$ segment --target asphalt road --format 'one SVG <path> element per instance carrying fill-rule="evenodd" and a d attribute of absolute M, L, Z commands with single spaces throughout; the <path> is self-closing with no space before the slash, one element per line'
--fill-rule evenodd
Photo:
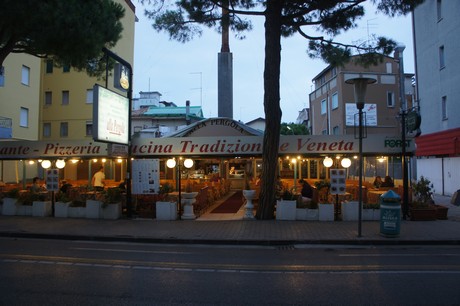
<path fill-rule="evenodd" d="M 236 305 L 404 305 L 460 305 L 460 291 L 458 287 L 460 276 L 460 246 L 400 246 L 388 247 L 324 245 L 320 246 L 302 245 L 272 247 L 254 246 L 183 245 L 146 244 L 1 238 L 0 243 L 0 305 Z"/>

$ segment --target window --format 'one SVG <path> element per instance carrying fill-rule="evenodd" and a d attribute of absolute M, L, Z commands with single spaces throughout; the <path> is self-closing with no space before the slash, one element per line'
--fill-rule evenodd
<path fill-rule="evenodd" d="M 5 75 L 5 71 L 4 66 L 0 66 L 0 87 L 4 87 Z"/>
<path fill-rule="evenodd" d="M 86 98 L 86 103 L 88 104 L 92 104 L 93 102 L 93 89 L 87 89 Z"/>
<path fill-rule="evenodd" d="M 28 108 L 21 107 L 20 110 L 20 126 L 23 127 L 28 127 L 28 112 L 29 112 Z"/>
<path fill-rule="evenodd" d="M 50 91 L 46 91 L 45 94 L 45 100 L 44 104 L 47 105 L 51 105 L 52 103 L 52 92 Z"/>
<path fill-rule="evenodd" d="M 63 137 L 67 137 L 68 135 L 68 123 L 66 122 L 61 122 L 60 125 L 60 136 Z"/>
<path fill-rule="evenodd" d="M 332 95 L 332 109 L 337 109 L 338 107 L 338 94 L 337 92 L 333 94 Z"/>
<path fill-rule="evenodd" d="M 392 92 L 388 91 L 387 94 L 387 107 L 395 107 L 395 105 L 394 92 Z"/>
<path fill-rule="evenodd" d="M 62 91 L 62 105 L 68 105 L 69 103 L 69 91 Z"/>
<path fill-rule="evenodd" d="M 445 67 L 444 46 L 440 46 L 442 47 L 439 47 L 439 57 L 440 65 L 440 69 L 443 69 Z"/>
<path fill-rule="evenodd" d="M 63 65 L 63 72 L 66 73 L 70 72 L 70 65 Z"/>
<path fill-rule="evenodd" d="M 437 18 L 439 22 L 442 18 L 442 0 L 437 0 Z"/>
<path fill-rule="evenodd" d="M 43 126 L 43 137 L 51 137 L 51 123 L 44 123 Z"/>
<path fill-rule="evenodd" d="M 327 113 L 327 108 L 326 101 L 325 99 L 321 101 L 321 113 L 322 115 Z"/>
<path fill-rule="evenodd" d="M 28 86 L 30 81 L 30 68 L 26 66 L 22 66 L 21 79 L 21 83 Z"/>
<path fill-rule="evenodd" d="M 86 136 L 92 136 L 92 129 L 93 125 L 92 121 L 87 121 L 86 124 Z"/>
<path fill-rule="evenodd" d="M 322 130 L 321 134 L 323 135 L 327 135 L 327 130 L 325 129 L 323 130 Z"/>
<path fill-rule="evenodd" d="M 448 119 L 447 114 L 447 98 L 448 97 L 444 96 L 443 95 L 441 103 L 442 120 L 446 120 Z"/>
<path fill-rule="evenodd" d="M 390 62 L 388 62 L 384 65 L 386 65 L 386 73 L 391 74 L 392 72 L 392 63 Z"/>
<path fill-rule="evenodd" d="M 339 126 L 334 126 L 332 131 L 333 133 L 333 135 L 339 135 Z"/>
<path fill-rule="evenodd" d="M 331 77 L 335 77 L 337 74 L 337 68 L 335 67 L 334 66 L 331 70 Z"/>
<path fill-rule="evenodd" d="M 46 73 L 49 74 L 53 73 L 53 60 L 46 60 Z"/>

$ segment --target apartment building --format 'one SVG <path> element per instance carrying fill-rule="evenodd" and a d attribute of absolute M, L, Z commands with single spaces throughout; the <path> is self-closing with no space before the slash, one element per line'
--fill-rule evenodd
<path fill-rule="evenodd" d="M 414 42 L 416 57 L 417 94 L 421 117 L 421 136 L 416 139 L 417 149 L 417 175 L 426 177 L 433 183 L 435 192 L 440 194 L 451 195 L 460 188 L 460 172 L 455 170 L 460 168 L 460 106 L 460 63 L 457 58 L 458 50 L 460 50 L 460 20 L 457 15 L 460 10 L 460 1 L 454 0 L 427 0 L 413 11 Z"/>
<path fill-rule="evenodd" d="M 58 68 L 54 66 L 52 61 L 44 59 L 41 63 L 41 79 L 42 77 L 40 100 L 40 108 L 41 118 L 39 128 L 40 133 L 39 136 L 41 140 L 82 139 L 92 139 L 93 112 L 93 85 L 98 84 L 105 87 L 105 81 L 89 76 L 84 72 L 79 72 L 67 67 Z M 135 8 L 130 0 L 114 0 L 125 7 L 125 15 L 122 20 L 123 26 L 122 38 L 118 41 L 116 46 L 110 50 L 129 63 L 133 63 L 134 57 L 134 31 L 136 18 L 135 13 Z M 115 81 L 113 77 L 109 76 L 107 83 L 109 89 L 126 96 L 126 92 L 121 91 L 114 86 Z"/>
<path fill-rule="evenodd" d="M 397 58 L 387 57 L 378 65 L 366 68 L 355 64 L 356 55 L 343 67 L 328 66 L 313 79 L 315 88 L 309 97 L 310 103 L 309 117 L 311 124 L 311 134 L 316 135 L 343 135 L 355 133 L 357 122 L 356 115 L 358 111 L 355 104 L 353 86 L 345 83 L 346 78 L 361 73 L 376 77 L 377 83 L 367 86 L 365 109 L 365 127 L 367 134 L 386 134 L 390 136 L 401 135 L 399 113 L 401 108 L 399 89 L 399 67 Z M 408 105 L 412 106 L 412 86 L 406 86 Z M 410 82 L 411 74 L 406 74 L 406 83 Z"/>

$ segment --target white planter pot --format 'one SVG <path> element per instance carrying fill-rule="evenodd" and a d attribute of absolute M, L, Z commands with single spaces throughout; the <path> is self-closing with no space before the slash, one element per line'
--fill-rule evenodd
<path fill-rule="evenodd" d="M 279 220 L 296 220 L 296 201 L 282 200 L 278 201 L 277 200 L 276 215 L 276 219 Z"/>
<path fill-rule="evenodd" d="M 198 194 L 198 192 L 190 192 L 188 193 L 182 193 L 182 198 L 181 200 L 183 209 L 183 213 L 181 217 L 182 219 L 187 220 L 192 220 L 196 219 L 196 215 L 194 214 L 193 205 L 196 201 L 196 199 L 195 199 Z"/>
<path fill-rule="evenodd" d="M 32 216 L 42 217 L 51 216 L 52 214 L 52 202 L 50 201 L 33 201 L 32 210 Z"/>
<path fill-rule="evenodd" d="M 351 202 L 341 203 L 342 220 L 345 221 L 357 221 L 359 218 L 359 202 L 355 201 L 349 201 Z"/>
<path fill-rule="evenodd" d="M 16 215 L 17 213 L 17 206 L 18 206 L 16 198 L 5 198 L 3 199 L 2 214 L 5 215 Z"/>
<path fill-rule="evenodd" d="M 55 205 L 54 217 L 67 218 L 68 216 L 68 209 L 71 202 L 56 202 Z"/>
<path fill-rule="evenodd" d="M 177 218 L 177 203 L 175 202 L 171 202 L 157 201 L 156 204 L 156 219 L 159 220 L 176 220 Z"/>
<path fill-rule="evenodd" d="M 319 211 L 318 209 L 298 208 L 296 210 L 296 220 L 302 220 L 313 221 L 317 221 L 319 218 Z"/>
<path fill-rule="evenodd" d="M 86 200 L 86 218 L 96 219 L 100 218 L 101 214 L 101 209 L 102 203 L 101 201 L 93 200 Z"/>
<path fill-rule="evenodd" d="M 17 208 L 16 215 L 23 216 L 32 216 L 32 206 L 30 205 L 17 205 Z"/>
<path fill-rule="evenodd" d="M 243 219 L 247 220 L 251 220 L 254 219 L 253 208 L 254 210 L 253 200 L 256 196 L 256 190 L 249 190 L 245 189 L 247 190 L 243 190 L 243 195 L 246 200 L 245 209 L 245 213 L 243 217 Z"/>
<path fill-rule="evenodd" d="M 334 204 L 327 203 L 325 204 L 318 204 L 319 214 L 319 221 L 334 221 Z"/>
<path fill-rule="evenodd" d="M 121 216 L 121 203 L 111 203 L 104 207 L 102 207 L 101 214 L 103 219 L 113 219 L 111 220 L 119 219 Z"/>
<path fill-rule="evenodd" d="M 68 217 L 71 218 L 85 218 L 86 216 L 86 207 L 68 207 Z"/>

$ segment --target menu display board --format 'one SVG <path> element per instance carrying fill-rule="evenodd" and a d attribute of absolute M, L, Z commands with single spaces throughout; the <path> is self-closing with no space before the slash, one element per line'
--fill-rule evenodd
<path fill-rule="evenodd" d="M 132 165 L 132 194 L 158 194 L 160 186 L 160 182 L 159 159 L 143 159 L 141 160 L 133 160 Z"/>
<path fill-rule="evenodd" d="M 330 169 L 330 184 L 331 182 L 330 192 L 331 194 L 336 195 L 345 194 L 346 192 L 346 169 Z"/>

